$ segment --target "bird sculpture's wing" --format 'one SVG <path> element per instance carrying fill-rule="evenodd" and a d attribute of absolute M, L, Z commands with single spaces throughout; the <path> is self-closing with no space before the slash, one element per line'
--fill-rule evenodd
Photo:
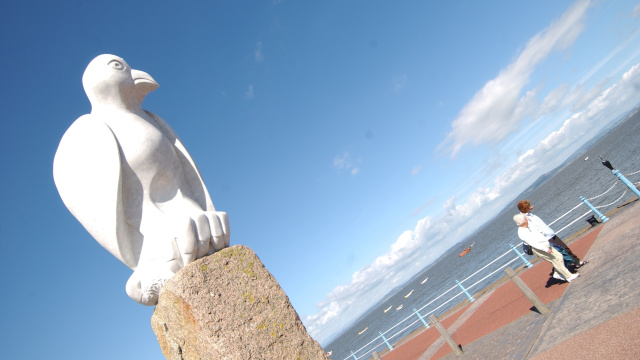
<path fill-rule="evenodd" d="M 145 110 L 145 111 L 157 124 L 161 132 L 170 140 L 173 145 L 185 171 L 185 173 L 195 201 L 201 206 L 203 210 L 210 211 L 215 211 L 215 209 L 199 171 L 194 161 L 188 152 L 185 147 L 171 127 L 162 119 L 158 116 L 149 111 Z"/>
<path fill-rule="evenodd" d="M 70 211 L 96 240 L 113 255 L 133 270 L 137 265 L 142 245 L 142 236 L 138 231 L 127 225 L 125 217 L 122 196 L 121 160 L 118 142 L 111 130 L 105 123 L 91 115 L 84 115 L 75 121 L 62 137 L 54 159 L 53 175 L 56 186 L 64 203 Z"/>

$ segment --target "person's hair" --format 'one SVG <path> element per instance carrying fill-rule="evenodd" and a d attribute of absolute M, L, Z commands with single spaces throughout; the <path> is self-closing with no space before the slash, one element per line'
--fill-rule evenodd
<path fill-rule="evenodd" d="M 530 205 L 531 205 L 530 201 L 526 200 L 522 200 L 518 202 L 517 206 L 519 210 L 523 213 L 529 213 L 530 209 Z"/>
<path fill-rule="evenodd" d="M 526 221 L 526 216 L 523 214 L 522 213 L 514 215 L 513 219 L 518 226 L 520 226 L 524 224 L 527 220 Z"/>

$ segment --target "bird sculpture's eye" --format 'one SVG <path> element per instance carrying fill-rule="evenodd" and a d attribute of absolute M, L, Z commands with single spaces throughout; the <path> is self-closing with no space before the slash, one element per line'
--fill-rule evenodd
<path fill-rule="evenodd" d="M 109 62 L 109 66 L 117 70 L 122 70 L 126 67 L 119 61 L 117 60 L 113 60 Z"/>

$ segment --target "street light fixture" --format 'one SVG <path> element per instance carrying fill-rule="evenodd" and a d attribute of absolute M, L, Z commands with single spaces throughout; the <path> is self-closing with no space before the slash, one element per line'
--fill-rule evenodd
<path fill-rule="evenodd" d="M 600 160 L 604 166 L 608 168 L 612 171 L 614 170 L 614 168 L 612 164 L 607 160 L 605 160 L 601 157 L 603 156 L 599 156 Z"/>
<path fill-rule="evenodd" d="M 611 170 L 613 174 L 617 176 L 634 194 L 640 198 L 640 192 L 637 187 L 624 176 L 619 170 L 615 169 L 614 168 L 612 164 L 608 161 L 603 159 L 601 155 L 600 157 L 599 157 L 603 165 Z"/>

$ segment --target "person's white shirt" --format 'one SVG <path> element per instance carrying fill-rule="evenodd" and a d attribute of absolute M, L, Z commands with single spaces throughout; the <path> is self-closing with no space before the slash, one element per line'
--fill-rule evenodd
<path fill-rule="evenodd" d="M 539 227 L 533 226 L 533 228 L 529 222 L 529 226 L 525 227 L 518 227 L 518 235 L 520 239 L 532 247 L 540 251 L 545 252 L 549 252 L 550 246 L 549 242 L 545 234 L 541 231 Z"/>
<path fill-rule="evenodd" d="M 542 233 L 548 239 L 553 238 L 556 234 L 553 229 L 552 229 L 537 216 L 533 214 L 529 213 L 524 213 L 529 223 L 529 227 L 538 229 L 538 231 Z"/>

